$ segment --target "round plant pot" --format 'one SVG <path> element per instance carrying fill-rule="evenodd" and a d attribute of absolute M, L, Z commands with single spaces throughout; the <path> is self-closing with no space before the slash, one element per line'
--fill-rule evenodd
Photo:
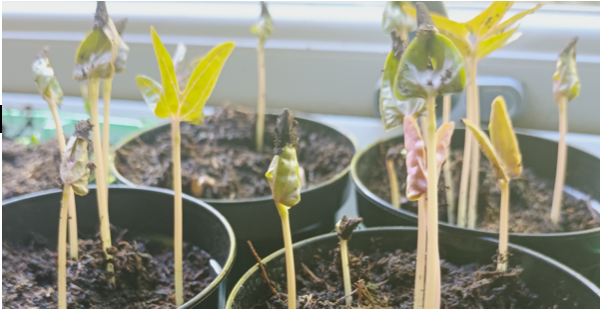
<path fill-rule="evenodd" d="M 235 258 L 236 246 L 234 233 L 226 219 L 213 208 L 206 203 L 184 194 L 183 199 L 183 236 L 184 240 L 210 254 L 211 275 L 214 279 L 203 291 L 180 307 L 185 308 L 217 308 L 225 303 L 226 278 L 231 269 Z M 122 185 L 109 186 L 109 212 L 111 224 L 128 230 L 128 234 L 137 236 L 148 235 L 156 235 L 173 238 L 173 192 L 168 190 L 148 187 L 132 188 Z M 2 208 L 2 225 L 3 241 L 18 242 L 27 240 L 34 232 L 47 238 L 50 244 L 57 244 L 60 203 L 62 195 L 61 189 L 53 189 L 4 200 Z M 90 186 L 90 192 L 85 196 L 76 196 L 77 216 L 79 233 L 94 234 L 98 226 L 98 217 L 96 191 L 95 186 Z"/>
<path fill-rule="evenodd" d="M 271 196 L 238 199 L 201 199 L 222 213 L 231 225 L 238 239 L 238 251 L 234 268 L 229 279 L 237 279 L 257 261 L 248 248 L 247 240 L 251 241 L 258 254 L 262 256 L 275 251 L 283 246 L 281 221 Z M 346 200 L 349 194 L 349 178 L 350 164 L 345 168 L 324 182 L 303 189 L 301 193 L 301 203 L 291 208 L 290 221 L 293 240 L 300 240 L 330 232 L 335 223 L 335 214 Z M 354 139 L 338 130 L 312 119 L 308 116 L 293 112 L 300 127 L 311 127 L 316 132 L 337 136 L 352 147 L 353 154 L 358 150 Z M 115 147 L 115 152 L 129 143 L 137 143 L 138 138 L 144 141 L 153 141 L 155 136 L 166 131 L 170 131 L 170 124 L 164 124 L 126 138 Z M 119 172 L 115 163 L 115 153 L 112 153 L 110 166 L 112 172 L 119 181 L 133 187 L 137 186 Z M 270 113 L 266 115 L 266 124 L 275 123 L 278 114 Z"/>
<path fill-rule="evenodd" d="M 509 244 L 509 249 L 513 255 L 509 258 L 509 266 L 521 266 L 523 270 L 520 277 L 530 291 L 547 304 L 555 303 L 564 308 L 598 308 L 600 304 L 600 289 L 579 274 L 558 262 L 537 252 L 517 245 Z M 439 232 L 440 258 L 458 266 L 474 263 L 489 264 L 492 256 L 496 253 L 498 246 L 497 240 L 468 235 Z M 415 251 L 418 232 L 415 227 L 379 227 L 355 231 L 348 245 L 350 251 L 356 250 L 367 255 L 377 249 L 384 251 L 394 251 L 399 248 L 405 251 Z M 239 280 L 227 301 L 227 308 L 246 309 L 251 308 L 258 302 L 271 294 L 256 264 Z M 307 261 L 320 253 L 325 253 L 339 246 L 337 234 L 331 233 L 295 243 L 293 247 L 297 273 L 303 269 L 298 266 L 303 260 Z M 271 281 L 285 284 L 285 251 L 282 249 L 263 259 L 263 263 Z M 560 290 L 564 294 L 556 295 L 556 289 Z"/>
<path fill-rule="evenodd" d="M 600 227 L 576 232 L 536 234 L 510 233 L 509 242 L 527 247 L 551 257 L 567 265 L 592 280 L 595 284 L 600 284 Z M 357 205 L 359 213 L 367 227 L 378 226 L 417 225 L 417 215 L 406 210 L 394 208 L 390 203 L 379 197 L 369 190 L 366 185 L 367 176 L 381 154 L 377 143 L 384 143 L 388 142 L 396 144 L 404 142 L 404 136 L 387 138 L 360 151 L 353 160 L 351 173 L 357 195 Z M 565 184 L 587 195 L 591 195 L 591 199 L 600 200 L 600 159 L 576 148 L 569 146 L 568 151 L 567 173 Z M 541 179 L 554 181 L 555 176 L 558 145 L 557 142 L 525 134 L 517 134 L 523 161 L 523 167 L 530 169 Z M 448 232 L 453 234 L 497 238 L 499 233 L 480 230 L 462 228 L 440 221 L 439 226 L 440 231 Z M 464 143 L 464 129 L 456 129 L 451 142 L 451 149 L 463 149 Z M 480 160 L 487 161 L 483 155 Z"/>

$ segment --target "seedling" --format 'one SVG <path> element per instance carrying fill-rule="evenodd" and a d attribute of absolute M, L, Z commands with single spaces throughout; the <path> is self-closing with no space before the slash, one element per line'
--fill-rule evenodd
<path fill-rule="evenodd" d="M 563 189 L 565 178 L 567 151 L 566 141 L 567 127 L 567 110 L 566 103 L 577 97 L 579 93 L 580 84 L 576 66 L 576 45 L 578 38 L 573 36 L 560 54 L 557 63 L 556 70 L 553 76 L 553 88 L 554 98 L 559 108 L 559 128 L 560 134 L 557 164 L 557 168 L 553 198 L 551 213 L 551 221 L 555 224 L 559 222 L 563 196 Z"/>
<path fill-rule="evenodd" d="M 266 77 L 264 59 L 264 42 L 273 33 L 273 23 L 265 2 L 261 0 L 261 14 L 259 20 L 251 29 L 252 33 L 258 36 L 257 54 L 258 68 L 258 78 L 259 90 L 257 107 L 256 130 L 256 151 L 261 153 L 263 146 L 266 99 Z"/>
<path fill-rule="evenodd" d="M 489 140 L 484 132 L 479 129 L 479 126 L 465 119 L 462 120 L 472 132 L 479 143 L 480 148 L 491 164 L 501 190 L 500 224 L 498 257 L 497 268 L 498 271 L 506 271 L 508 256 L 508 252 L 509 194 L 509 181 L 519 175 L 522 171 L 522 159 L 518 144 L 506 106 L 503 96 L 499 96 L 492 102 L 492 111 L 490 117 L 489 132 L 490 136 Z"/>
<path fill-rule="evenodd" d="M 424 292 L 424 300 L 423 304 L 425 308 L 439 308 L 440 294 L 440 273 L 438 239 L 438 214 L 437 187 L 438 177 L 454 128 L 454 123 L 443 124 L 436 134 L 435 98 L 439 95 L 460 92 L 464 89 L 465 79 L 464 60 L 456 46 L 446 37 L 438 33 L 424 3 L 417 3 L 417 36 L 406 49 L 400 61 L 393 86 L 394 92 L 405 98 L 424 98 L 427 111 L 427 139 L 425 144 L 421 137 L 415 118 L 411 115 L 404 116 L 405 144 L 407 151 L 407 196 L 409 200 L 416 200 L 426 194 L 427 204 L 425 212 L 427 219 L 426 227 L 419 226 L 419 235 L 426 233 L 427 237 Z M 416 279 L 423 275 L 416 274 Z M 414 293 L 419 294 L 419 288 Z"/>
<path fill-rule="evenodd" d="M 288 309 L 296 309 L 296 290 L 294 261 L 289 216 L 289 209 L 300 202 L 301 182 L 299 172 L 299 166 L 296 151 L 298 144 L 298 138 L 296 128 L 297 122 L 292 116 L 288 109 L 285 109 L 278 118 L 275 131 L 276 137 L 274 143 L 274 157 L 266 174 L 267 179 L 271 189 L 274 201 L 282 222 L 283 235 L 285 252 L 288 296 Z"/>
<path fill-rule="evenodd" d="M 114 284 L 114 265 L 111 261 L 112 257 L 107 251 L 112 246 L 111 241 L 110 224 L 108 210 L 108 169 L 107 165 L 108 155 L 108 136 L 106 132 L 104 138 L 107 142 L 102 142 L 98 116 L 98 104 L 100 80 L 104 80 L 105 90 L 110 94 L 110 85 L 115 71 L 123 70 L 126 57 L 125 47 L 113 22 L 108 15 L 104 1 L 98 1 L 94 21 L 93 29 L 80 44 L 76 53 L 75 66 L 73 73 L 73 79 L 78 82 L 89 80 L 89 99 L 94 151 L 94 161 L 97 167 L 96 177 L 98 206 L 102 244 L 107 262 L 107 271 L 109 275 L 109 283 Z M 105 102 L 105 114 L 104 125 L 108 126 L 107 112 L 108 102 Z"/>
<path fill-rule="evenodd" d="M 81 121 L 76 124 L 74 133 L 69 140 L 64 152 L 62 154 L 62 160 L 60 168 L 60 177 L 63 183 L 63 192 L 59 222 L 58 251 L 58 276 L 57 280 L 58 294 L 58 309 L 67 309 L 67 304 L 66 291 L 67 287 L 66 278 L 66 249 L 67 221 L 70 197 L 74 193 L 82 196 L 88 193 L 87 185 L 89 180 L 90 170 L 88 162 L 88 152 L 89 130 L 92 125 L 87 121 Z"/>
<path fill-rule="evenodd" d="M 176 305 L 183 305 L 182 243 L 182 187 L 181 164 L 181 146 L 180 125 L 182 121 L 197 125 L 202 124 L 204 120 L 204 114 L 203 109 L 215 86 L 224 65 L 236 44 L 232 42 L 223 43 L 210 50 L 198 64 L 189 78 L 185 89 L 180 89 L 173 62 L 170 56 L 153 27 L 151 31 L 154 49 L 157 59 L 162 80 L 162 85 L 150 78 L 142 75 L 136 76 L 136 81 L 144 99 L 158 118 L 171 118 L 173 165 L 173 189 L 175 193 L 174 202 L 174 253 L 175 285 Z"/>
<path fill-rule="evenodd" d="M 63 154 L 66 149 L 66 142 L 58 112 L 58 106 L 62 105 L 63 92 L 54 74 L 54 71 L 48 58 L 48 49 L 46 46 L 40 53 L 33 63 L 32 67 L 36 84 L 41 95 L 48 104 L 54 119 L 59 147 L 60 153 Z M 69 197 L 69 220 L 68 218 L 69 228 L 70 258 L 75 261 L 78 260 L 78 242 L 77 221 L 76 208 L 74 195 L 72 192 Z"/>
<path fill-rule="evenodd" d="M 353 299 L 351 295 L 352 291 L 351 279 L 350 270 L 348 248 L 348 242 L 350 239 L 354 230 L 363 220 L 362 218 L 358 217 L 348 218 L 344 215 L 340 221 L 336 225 L 336 230 L 338 234 L 340 241 L 340 253 L 342 264 L 344 290 L 346 297 L 345 301 L 347 306 L 351 306 Z"/>
<path fill-rule="evenodd" d="M 390 33 L 395 32 L 397 36 L 401 39 L 403 45 L 406 46 L 408 45 L 408 32 L 414 31 L 416 24 L 414 18 L 407 14 L 402 8 L 403 6 L 408 5 L 408 2 L 402 1 L 388 1 L 385 6 L 383 15 L 382 24 L 382 30 L 386 33 Z"/>
<path fill-rule="evenodd" d="M 464 23 L 458 23 L 436 14 L 432 14 L 432 19 L 440 33 L 452 41 L 466 60 L 468 81 L 467 90 L 467 119 L 478 125 L 480 121 L 478 86 L 476 81 L 477 75 L 477 64 L 479 60 L 496 50 L 519 38 L 522 33 L 516 33 L 518 26 L 510 29 L 509 28 L 525 16 L 534 12 L 544 5 L 539 4 L 533 8 L 514 15 L 500 24 L 506 12 L 512 7 L 514 1 L 495 1 L 481 13 L 472 19 Z M 469 131 L 466 131 L 458 206 L 457 226 L 475 229 L 477 214 L 477 206 L 480 153 L 476 145 L 472 143 L 472 136 Z M 413 17 L 416 13 L 415 9 L 409 6 L 404 6 L 403 9 Z M 468 217 L 467 214 L 467 201 L 468 203 Z"/>

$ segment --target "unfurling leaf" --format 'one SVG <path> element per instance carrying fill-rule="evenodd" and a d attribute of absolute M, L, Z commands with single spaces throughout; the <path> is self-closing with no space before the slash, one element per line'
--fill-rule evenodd
<path fill-rule="evenodd" d="M 403 31 L 409 32 L 414 30 L 416 25 L 415 19 L 407 14 L 403 9 L 403 6 L 407 6 L 411 5 L 404 1 L 388 1 L 385 6 L 383 14 L 382 25 L 382 30 L 386 33 L 390 33 L 395 30 L 400 31 L 405 30 Z"/>
<path fill-rule="evenodd" d="M 45 48 L 42 51 L 34 61 L 32 65 L 32 69 L 39 93 L 47 100 L 53 100 L 55 104 L 60 105 L 62 104 L 63 92 L 54 74 L 54 72 L 47 55 L 49 49 Z"/>
<path fill-rule="evenodd" d="M 162 87 L 159 83 L 148 77 L 144 75 L 137 75 L 136 78 L 136 82 L 145 102 L 147 103 L 151 110 L 155 111 L 157 103 L 160 99 L 160 96 L 162 91 Z M 168 117 L 168 115 L 158 116 L 161 117 Z"/>
<path fill-rule="evenodd" d="M 339 238 L 345 240 L 350 240 L 351 237 L 353 232 L 363 220 L 363 218 L 359 217 L 355 217 L 347 218 L 346 215 L 343 215 L 342 219 L 336 224 L 335 228 Z"/>
<path fill-rule="evenodd" d="M 529 14 L 531 14 L 544 5 L 544 3 L 540 3 L 533 8 L 514 15 L 505 21 L 500 24 L 499 24 L 494 27 L 488 32 L 487 36 L 491 36 L 502 32 L 506 29 L 508 28 L 524 17 Z"/>
<path fill-rule="evenodd" d="M 256 24 L 251 27 L 251 32 L 259 37 L 259 40 L 264 41 L 269 38 L 269 37 L 273 32 L 273 23 L 267 7 L 265 2 L 261 0 L 261 14 L 259 20 Z"/>
<path fill-rule="evenodd" d="M 398 99 L 394 93 L 393 88 L 394 80 L 398 65 L 398 61 L 394 55 L 394 51 L 391 51 L 388 55 L 383 72 L 380 91 L 379 106 L 381 115 L 385 130 L 391 130 L 402 126 L 403 120 L 405 115 L 412 115 L 416 117 L 420 116 L 425 111 L 425 102 L 423 98 L 418 98 Z"/>
<path fill-rule="evenodd" d="M 501 21 L 505 14 L 513 5 L 514 1 L 495 1 L 481 13 L 469 21 L 465 23 L 470 32 L 479 37 L 483 36 L 499 22 Z"/>
<path fill-rule="evenodd" d="M 296 149 L 298 141 L 296 129 L 297 122 L 293 118 L 289 110 L 285 108 L 277 121 L 275 144 L 274 151 L 275 155 L 265 176 L 267 179 L 272 191 L 273 198 L 277 206 L 282 206 L 286 208 L 292 207 L 300 202 L 301 180 L 299 173 L 299 166 L 296 153 Z"/>
<path fill-rule="evenodd" d="M 450 122 L 441 125 L 438 129 L 436 133 L 437 142 L 436 149 L 436 156 L 437 174 L 439 177 L 441 170 L 442 166 L 446 158 L 446 153 L 449 148 L 454 130 L 455 126 L 454 122 Z"/>
<path fill-rule="evenodd" d="M 123 31 L 127 21 L 126 18 L 119 21 L 119 27 L 123 27 L 120 30 L 117 28 L 117 24 L 115 24 L 115 29 L 117 32 L 115 39 L 118 45 L 118 49 L 117 56 L 114 63 L 115 71 L 116 73 L 120 73 L 125 71 L 127 63 L 128 54 L 130 50 L 129 46 L 125 43 L 121 36 L 122 31 Z"/>
<path fill-rule="evenodd" d="M 162 82 L 162 87 L 163 89 L 160 96 L 160 101 L 157 103 L 155 111 L 156 116 L 161 117 L 167 117 L 174 118 L 179 116 L 179 88 L 177 79 L 175 73 L 173 62 L 169 54 L 160 39 L 153 26 L 151 28 L 151 33 L 154 49 L 157 59 Z"/>
<path fill-rule="evenodd" d="M 515 33 L 518 28 L 515 28 L 491 37 L 481 42 L 478 48 L 477 53 L 477 58 L 481 59 L 485 57 L 493 51 L 503 47 L 514 41 L 520 37 L 521 33 Z"/>
<path fill-rule="evenodd" d="M 406 159 L 407 173 L 407 180 L 406 193 L 407 199 L 413 201 L 418 199 L 427 192 L 427 174 L 425 168 L 425 144 L 421 136 L 419 128 L 415 118 L 409 115 L 404 117 L 404 134 L 405 146 L 407 153 Z"/>
<path fill-rule="evenodd" d="M 64 154 L 62 154 L 62 160 L 60 168 L 60 176 L 65 186 L 72 186 L 76 195 L 84 195 L 88 193 L 87 185 L 89 180 L 90 170 L 88 166 L 88 151 L 89 131 L 92 126 L 88 121 L 80 121 L 75 126 L 75 134 L 68 140 Z"/>
<path fill-rule="evenodd" d="M 509 180 L 506 175 L 500 159 L 496 153 L 492 144 L 484 132 L 469 121 L 465 119 L 462 119 L 463 123 L 469 128 L 474 135 L 478 142 L 481 150 L 491 163 L 494 172 L 497 179 L 501 181 L 507 181 Z"/>
<path fill-rule="evenodd" d="M 560 54 L 558 59 L 555 72 L 553 76 L 553 90 L 555 102 L 560 102 L 560 98 L 564 96 L 570 101 L 578 96 L 580 88 L 580 84 L 576 64 L 576 44 L 579 37 L 572 37 Z"/>
<path fill-rule="evenodd" d="M 434 23 L 435 27 L 439 29 L 443 29 L 454 34 L 458 38 L 466 40 L 469 33 L 469 31 L 464 23 L 459 23 L 451 20 L 445 17 L 435 13 L 429 13 Z M 407 6 L 403 6 L 403 10 L 411 16 L 411 17 L 416 18 L 417 12 L 415 8 L 409 5 L 405 5 Z"/>
<path fill-rule="evenodd" d="M 498 156 L 506 175 L 511 179 L 519 175 L 522 171 L 522 157 L 519 148 L 518 142 L 511 123 L 510 117 L 507 111 L 505 102 L 503 96 L 498 96 L 492 103 L 489 127 L 490 139 L 496 154 Z"/>

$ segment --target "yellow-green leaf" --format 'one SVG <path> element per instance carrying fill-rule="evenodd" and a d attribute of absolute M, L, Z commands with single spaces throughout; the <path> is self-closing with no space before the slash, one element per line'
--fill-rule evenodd
<path fill-rule="evenodd" d="M 162 81 L 163 91 L 161 94 L 161 99 L 157 104 L 156 110 L 167 113 L 161 113 L 162 115 L 166 114 L 173 118 L 179 116 L 179 96 L 180 92 L 172 60 L 168 52 L 162 43 L 153 26 L 151 28 L 151 32 L 154 48 L 158 63 Z"/>
<path fill-rule="evenodd" d="M 251 32 L 259 37 L 259 40 L 263 41 L 267 39 L 273 32 L 273 23 L 269 12 L 265 2 L 261 0 L 261 14 L 257 23 L 251 27 Z"/>
<path fill-rule="evenodd" d="M 112 42 L 106 35 L 102 28 L 95 28 L 92 32 L 88 34 L 84 40 L 80 44 L 76 53 L 75 66 L 73 73 L 73 79 L 78 82 L 88 79 L 93 76 L 103 79 L 112 77 L 115 71 L 113 63 L 113 47 Z"/>
<path fill-rule="evenodd" d="M 480 44 L 477 53 L 477 58 L 481 59 L 485 57 L 492 52 L 508 44 L 517 39 L 521 36 L 521 33 L 514 34 L 517 29 L 518 28 L 514 28 L 494 36 L 490 37 L 482 42 Z"/>
<path fill-rule="evenodd" d="M 497 179 L 503 181 L 508 181 L 508 179 L 503 168 L 499 158 L 496 153 L 494 149 L 492 144 L 484 132 L 477 127 L 469 121 L 465 119 L 462 119 L 463 123 L 469 128 L 474 135 L 478 142 L 481 150 L 488 159 L 489 160 L 494 172 Z"/>
<path fill-rule="evenodd" d="M 136 78 L 136 82 L 145 102 L 146 102 L 152 111 L 154 111 L 157 116 L 162 118 L 166 118 L 170 117 L 168 111 L 160 110 L 158 111 L 156 110 L 158 102 L 161 100 L 162 87 L 159 83 L 148 77 L 144 75 L 137 75 Z"/>
<path fill-rule="evenodd" d="M 522 171 L 522 157 L 519 149 L 519 145 L 513 129 L 511 120 L 506 108 L 506 105 L 503 96 L 499 96 L 494 99 L 491 107 L 492 111 L 491 111 L 489 127 L 490 139 L 496 153 L 499 158 L 506 174 L 511 179 L 519 175 Z"/>
<path fill-rule="evenodd" d="M 388 1 L 385 6 L 383 14 L 382 25 L 382 30 L 386 33 L 390 33 L 394 30 L 399 31 L 404 31 L 408 32 L 413 31 L 416 25 L 415 19 L 410 16 L 402 9 L 404 5 L 408 6 L 407 2 L 403 1 Z"/>
<path fill-rule="evenodd" d="M 487 33 L 487 36 L 489 36 L 497 34 L 502 32 L 514 24 L 518 21 L 525 17 L 525 16 L 534 12 L 538 9 L 542 7 L 545 3 L 540 3 L 533 8 L 514 15 L 505 21 L 500 24 L 497 25 Z"/>
<path fill-rule="evenodd" d="M 201 60 L 191 75 L 183 95 L 183 100 L 180 111 L 181 120 L 196 124 L 202 123 L 204 119 L 203 107 L 210 96 L 214 88 L 225 63 L 235 46 L 235 42 L 226 42 L 215 47 Z"/>
<path fill-rule="evenodd" d="M 469 21 L 465 24 L 468 29 L 474 34 L 479 37 L 483 36 L 499 22 L 501 21 L 505 14 L 513 5 L 514 1 L 495 1 L 481 13 Z"/>
<path fill-rule="evenodd" d="M 299 165 L 297 160 L 296 149 L 291 145 L 289 144 L 284 146 L 281 154 L 275 155 L 265 176 L 267 179 L 272 191 L 273 198 L 276 204 L 289 208 L 299 203 L 300 201 L 301 183 L 299 173 Z"/>
<path fill-rule="evenodd" d="M 580 88 L 580 83 L 577 71 L 576 62 L 576 44 L 579 37 L 575 37 L 570 39 L 570 40 L 559 56 L 556 67 L 556 70 L 553 76 L 553 90 L 555 102 L 559 103 L 561 97 L 565 96 L 570 101 L 578 96 Z"/>
<path fill-rule="evenodd" d="M 466 39 L 468 37 L 469 31 L 464 23 L 459 23 L 451 20 L 443 16 L 434 13 L 430 13 L 430 17 L 431 16 L 436 28 L 445 30 L 454 34 L 458 38 Z M 410 15 L 411 17 L 416 18 L 416 10 L 414 7 L 407 5 L 403 6 L 404 11 Z"/>
<path fill-rule="evenodd" d="M 467 39 L 465 38 L 460 38 L 458 37 L 453 33 L 441 28 L 438 28 L 439 34 L 443 35 L 452 41 L 452 42 L 460 52 L 464 59 L 470 55 L 471 51 L 471 45 Z"/>
<path fill-rule="evenodd" d="M 47 51 L 45 48 L 40 54 L 34 61 L 32 65 L 32 69 L 37 86 L 40 93 L 46 100 L 53 100 L 54 104 L 61 105 L 63 96 L 63 92 L 54 74 L 54 71 L 47 56 Z"/>

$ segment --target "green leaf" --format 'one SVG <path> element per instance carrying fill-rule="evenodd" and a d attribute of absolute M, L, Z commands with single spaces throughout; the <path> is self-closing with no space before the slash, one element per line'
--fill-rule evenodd
<path fill-rule="evenodd" d="M 433 13 L 429 13 L 434 23 L 435 27 L 439 29 L 443 29 L 448 32 L 452 33 L 458 38 L 464 39 L 466 40 L 469 34 L 469 31 L 464 23 L 459 23 L 451 20 L 443 16 Z M 411 17 L 416 18 L 416 9 L 409 5 L 405 5 L 407 6 L 403 6 L 403 10 L 408 13 Z"/>
<path fill-rule="evenodd" d="M 465 38 L 460 38 L 458 37 L 453 33 L 441 28 L 438 28 L 439 33 L 444 36 L 445 36 L 452 41 L 452 42 L 457 48 L 460 52 L 464 59 L 470 55 L 471 51 L 471 45 L 467 39 Z"/>
<path fill-rule="evenodd" d="M 273 32 L 273 23 L 269 12 L 265 2 L 261 0 L 261 14 L 259 20 L 256 24 L 251 27 L 251 32 L 257 35 L 261 41 L 268 39 Z"/>
<path fill-rule="evenodd" d="M 481 13 L 474 18 L 469 21 L 465 23 L 470 32 L 474 34 L 479 37 L 483 36 L 499 22 L 501 21 L 505 14 L 513 5 L 514 1 L 495 1 Z"/>
<path fill-rule="evenodd" d="M 161 92 L 161 99 L 157 104 L 155 114 L 159 117 L 163 117 L 167 115 L 172 118 L 179 116 L 179 96 L 180 92 L 172 60 L 169 54 L 160 39 L 153 26 L 151 28 L 151 33 L 155 52 L 157 59 L 162 80 L 163 92 Z"/>
<path fill-rule="evenodd" d="M 553 90 L 555 102 L 560 102 L 560 98 L 564 96 L 570 101 L 578 96 L 580 88 L 580 83 L 577 71 L 576 62 L 576 44 L 578 40 L 578 37 L 572 37 L 559 56 L 556 67 L 556 70 L 553 76 Z"/>
<path fill-rule="evenodd" d="M 488 159 L 491 164 L 497 180 L 503 181 L 507 181 L 509 180 L 505 173 L 504 169 L 498 156 L 495 151 L 493 146 L 486 134 L 468 120 L 462 119 L 463 123 L 469 128 L 474 135 L 478 142 L 481 150 Z"/>
<path fill-rule="evenodd" d="M 519 28 L 514 28 L 507 31 L 494 36 L 488 38 L 480 43 L 477 53 L 477 58 L 481 59 L 485 57 L 492 52 L 514 41 L 520 37 L 521 33 L 514 33 Z"/>
<path fill-rule="evenodd" d="M 157 105 L 161 97 L 162 87 L 159 83 L 148 77 L 144 75 L 137 75 L 136 78 L 136 82 L 145 102 L 146 102 L 152 111 L 155 111 L 155 114 L 160 114 L 159 118 L 160 117 L 166 118 L 170 115 L 166 115 L 161 111 L 156 111 Z"/>
<path fill-rule="evenodd" d="M 275 155 L 265 175 L 271 188 L 274 200 L 277 205 L 281 205 L 287 208 L 294 206 L 300 202 L 301 183 L 299 173 L 299 166 L 296 153 L 296 149 L 288 143 L 283 149 L 281 154 Z"/>
<path fill-rule="evenodd" d="M 520 13 L 516 14 L 504 22 L 498 25 L 497 25 L 487 33 L 487 36 L 489 36 L 503 32 L 506 29 L 511 26 L 518 21 L 525 17 L 525 16 L 534 12 L 538 9 L 542 7 L 545 3 L 537 4 L 534 8 L 524 11 Z"/>
<path fill-rule="evenodd" d="M 423 98 L 412 98 L 398 99 L 395 94 L 393 88 L 395 75 L 397 71 L 399 61 L 395 58 L 393 50 L 388 55 L 383 72 L 380 91 L 379 106 L 381 115 L 385 130 L 391 130 L 402 126 L 405 115 L 411 115 L 418 117 L 425 109 L 425 102 Z"/>
<path fill-rule="evenodd" d="M 112 41 L 109 39 L 101 28 L 97 28 L 90 32 L 80 44 L 76 53 L 75 66 L 73 73 L 73 79 L 78 82 L 88 79 L 93 76 L 103 79 L 112 77 L 115 70 L 113 63 L 112 53 L 113 51 Z"/>
<path fill-rule="evenodd" d="M 450 40 L 442 35 L 430 30 L 417 30 L 417 36 L 406 49 L 400 61 L 395 83 L 396 91 L 402 96 L 410 98 L 415 97 L 426 98 L 429 91 L 437 95 L 462 92 L 465 82 L 465 78 L 464 59 L 460 52 Z"/>
<path fill-rule="evenodd" d="M 44 50 L 39 57 L 34 60 L 32 67 L 36 84 L 41 95 L 47 100 L 53 100 L 55 104 L 60 105 L 62 104 L 63 92 L 54 74 L 54 71 L 48 59 L 46 54 L 46 50 Z"/>
<path fill-rule="evenodd" d="M 403 29 L 407 32 L 413 31 L 415 29 L 416 23 L 415 19 L 405 13 L 402 7 L 409 4 L 404 1 L 388 1 L 385 6 L 383 14 L 382 25 L 382 30 L 386 33 L 390 33 L 394 30 L 401 30 Z"/>
<path fill-rule="evenodd" d="M 506 174 L 509 178 L 513 178 L 519 175 L 522 171 L 522 157 L 519 149 L 519 145 L 514 131 L 512 125 L 510 117 L 507 111 L 505 102 L 503 96 L 497 96 L 492 103 L 492 109 L 490 117 L 489 130 L 491 142 L 497 155 L 498 156 Z"/>
<path fill-rule="evenodd" d="M 130 49 L 127 45 L 122 38 L 122 33 L 127 22 L 127 18 L 118 21 L 118 25 L 115 21 L 110 29 L 112 31 L 116 31 L 114 37 L 118 47 L 117 55 L 114 64 L 115 68 L 115 72 L 120 73 L 125 71 L 127 62 L 128 54 Z"/>
<path fill-rule="evenodd" d="M 209 98 L 214 88 L 227 59 L 235 47 L 235 42 L 226 42 L 215 47 L 202 59 L 191 75 L 182 97 L 183 101 L 180 110 L 180 115 L 182 120 L 194 124 L 199 124 L 203 122 L 204 118 L 203 109 L 207 99 Z"/>

